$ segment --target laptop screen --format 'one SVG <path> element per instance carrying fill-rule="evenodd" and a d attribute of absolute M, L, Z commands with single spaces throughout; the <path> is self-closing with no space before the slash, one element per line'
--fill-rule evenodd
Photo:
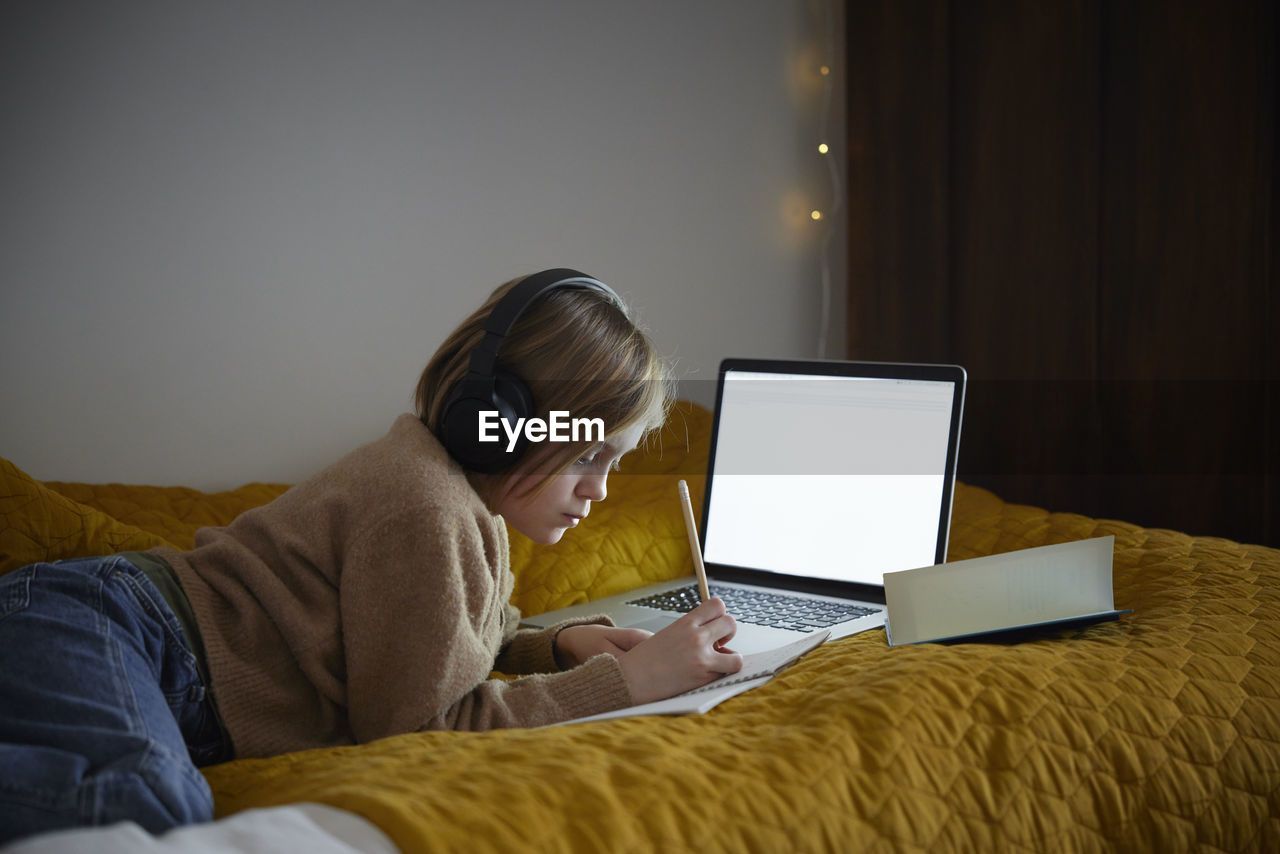
<path fill-rule="evenodd" d="M 708 564 L 804 578 L 883 586 L 883 573 L 931 565 L 945 560 L 965 372 L 958 367 L 832 363 L 771 363 L 729 359 L 722 366 L 703 532 L 704 556 Z"/>

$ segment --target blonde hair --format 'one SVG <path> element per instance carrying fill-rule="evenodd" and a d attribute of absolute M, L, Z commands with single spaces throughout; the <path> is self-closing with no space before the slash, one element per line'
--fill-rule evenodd
<path fill-rule="evenodd" d="M 568 287 L 551 290 L 527 307 L 502 343 L 495 368 L 518 375 L 529 388 L 538 417 L 548 420 L 551 410 L 570 412 L 574 418 L 603 419 L 606 436 L 616 435 L 642 423 L 644 435 L 661 426 L 673 397 L 674 379 L 670 369 L 644 331 L 634 321 L 624 304 L 601 291 Z M 501 286 L 441 344 L 421 375 L 415 397 L 417 416 L 438 437 L 442 411 L 453 389 L 468 371 L 470 354 L 482 339 L 485 323 L 497 302 L 525 277 L 516 278 Z M 595 442 L 549 442 L 530 448 L 523 460 L 492 476 L 473 475 L 473 481 L 487 500 L 521 465 L 531 462 L 544 477 L 537 491 L 550 477 L 562 473 Z"/>

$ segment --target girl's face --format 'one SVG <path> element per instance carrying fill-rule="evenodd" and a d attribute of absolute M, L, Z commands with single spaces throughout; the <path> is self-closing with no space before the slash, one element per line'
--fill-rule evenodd
<path fill-rule="evenodd" d="M 551 477 L 545 488 L 536 494 L 532 491 L 544 477 L 538 472 L 518 472 L 495 502 L 496 509 L 512 527 L 536 543 L 548 545 L 558 542 L 566 530 L 575 526 L 589 514 L 592 501 L 603 501 L 607 494 L 606 483 L 608 475 L 623 455 L 634 449 L 642 432 L 642 425 L 637 425 L 627 431 L 607 438 L 604 443 L 594 446 L 564 473 Z"/>

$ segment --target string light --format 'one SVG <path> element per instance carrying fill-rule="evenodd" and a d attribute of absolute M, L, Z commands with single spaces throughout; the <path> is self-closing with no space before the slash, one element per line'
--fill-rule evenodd
<path fill-rule="evenodd" d="M 836 25 L 835 0 L 827 0 L 823 5 L 822 33 L 824 37 L 824 59 L 818 66 L 817 71 L 822 80 L 821 106 L 819 111 L 818 142 L 817 149 L 827 167 L 831 195 L 829 209 L 813 208 L 809 216 L 814 223 L 825 223 L 819 258 L 821 286 L 821 304 L 819 333 L 817 343 L 818 358 L 826 358 L 831 317 L 831 283 L 830 246 L 838 225 L 837 217 L 841 210 L 843 199 L 843 190 L 839 167 L 839 157 L 831 156 L 829 141 L 829 125 L 835 75 L 831 72 L 836 60 Z"/>
<path fill-rule="evenodd" d="M 794 187 L 783 195 L 782 206 L 790 235 L 806 247 L 819 246 L 818 262 L 821 287 L 821 305 L 816 346 L 818 358 L 828 358 L 828 341 L 832 323 L 832 240 L 842 228 L 843 189 L 841 177 L 843 133 L 841 128 L 831 128 L 835 83 L 841 80 L 837 36 L 843 25 L 842 6 L 837 6 L 838 0 L 812 0 L 808 5 L 813 15 L 809 43 L 794 55 L 790 65 L 793 93 L 806 110 L 816 108 L 816 135 L 809 150 L 816 153 L 828 176 L 829 198 L 821 201 L 818 197 L 827 194 L 806 182 L 804 187 Z"/>

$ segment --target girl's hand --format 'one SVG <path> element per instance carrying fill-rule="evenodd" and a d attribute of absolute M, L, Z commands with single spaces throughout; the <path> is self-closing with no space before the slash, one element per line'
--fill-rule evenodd
<path fill-rule="evenodd" d="M 701 686 L 722 675 L 739 671 L 742 666 L 742 656 L 723 648 L 736 632 L 736 623 L 727 613 L 723 600 L 711 598 L 669 626 L 619 656 L 619 663 L 634 700 L 638 704 L 664 699 Z"/>
<path fill-rule="evenodd" d="M 626 628 L 590 624 L 566 627 L 557 633 L 554 650 L 557 663 L 564 669 L 570 669 L 601 653 L 606 653 L 619 657 L 654 634 L 644 629 Z"/>

